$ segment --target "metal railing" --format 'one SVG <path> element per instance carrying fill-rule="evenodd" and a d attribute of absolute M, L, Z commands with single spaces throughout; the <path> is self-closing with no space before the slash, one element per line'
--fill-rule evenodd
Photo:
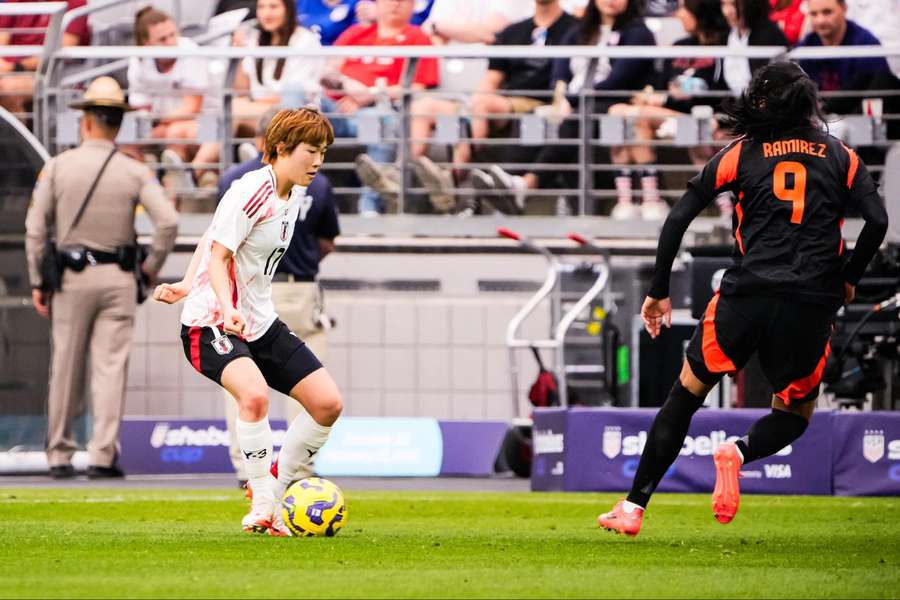
<path fill-rule="evenodd" d="M 713 46 L 673 47 L 651 46 L 593 47 L 585 46 L 476 46 L 328 47 L 301 50 L 286 47 L 224 48 L 201 47 L 188 50 L 182 48 L 117 46 L 113 47 L 75 47 L 57 48 L 49 54 L 47 83 L 42 91 L 43 121 L 38 133 L 40 139 L 53 151 L 57 150 L 50 118 L 64 112 L 60 100 L 71 91 L 70 87 L 86 80 L 86 74 L 63 76 L 57 65 L 62 61 L 82 60 L 103 61 L 119 61 L 127 57 L 152 58 L 175 58 L 186 57 L 228 61 L 224 87 L 209 91 L 221 99 L 222 111 L 217 117 L 223 150 L 218 168 L 223 169 L 230 165 L 231 147 L 247 139 L 234 138 L 233 132 L 235 116 L 232 112 L 232 100 L 237 92 L 234 88 L 234 78 L 242 60 L 246 58 L 343 58 L 364 56 L 408 59 L 402 81 L 403 90 L 395 107 L 399 126 L 396 137 L 382 136 L 379 141 L 397 144 L 397 164 L 402 182 L 399 198 L 400 212 L 407 204 L 409 193 L 423 193 L 424 189 L 410 186 L 409 148 L 411 143 L 436 143 L 432 137 L 427 140 L 413 139 L 410 134 L 411 105 L 414 98 L 424 93 L 442 94 L 440 89 L 424 92 L 410 90 L 416 65 L 419 58 L 517 58 L 525 56 L 533 58 L 660 58 L 744 56 L 750 58 L 784 58 L 803 59 L 900 55 L 900 46 L 864 46 L 833 48 L 800 48 L 792 50 L 776 46 L 764 46 L 741 48 Z M 617 125 L 607 116 L 594 114 L 592 107 L 595 100 L 604 96 L 630 96 L 634 89 L 602 94 L 591 89 L 581 90 L 578 110 L 570 118 L 580 121 L 580 137 L 572 139 L 555 140 L 551 134 L 531 141 L 534 145 L 570 144 L 579 157 L 573 164 L 527 164 L 530 170 L 539 171 L 576 172 L 579 186 L 533 191 L 534 196 L 563 196 L 577 198 L 577 214 L 589 214 L 593 202 L 611 197 L 612 191 L 591 189 L 594 174 L 619 167 L 592 163 L 591 156 L 595 148 L 624 145 L 685 146 L 684 140 L 678 143 L 666 140 L 637 141 L 628 136 L 627 118 Z M 872 118 L 859 117 L 865 121 L 856 125 L 875 131 L 863 140 L 874 145 L 882 144 Z M 484 146 L 523 143 L 521 139 L 477 139 Z M 608 131 L 619 129 L 623 134 L 610 136 L 600 127 L 600 135 L 595 138 L 594 129 L 605 119 Z M 456 188 L 451 191 L 458 196 L 474 195 L 474 189 Z M 715 141 L 701 136 L 695 142 L 713 146 Z M 490 115 L 490 118 L 523 118 L 522 114 L 512 115 Z M 881 121 L 900 120 L 900 115 L 886 114 Z M 453 142 L 472 142 L 473 138 L 458 135 Z M 342 143 L 358 145 L 365 141 L 349 138 Z M 868 90 L 859 97 L 880 95 Z M 510 167 L 523 167 L 527 165 L 506 164 Z M 350 167 L 352 163 L 344 163 L 336 166 Z M 350 188 L 335 191 L 351 193 Z M 111 4 L 130 0 L 112 0 Z M 693 166 L 682 165 L 688 172 Z M 663 171 L 673 168 L 661 165 Z M 663 193 L 673 197 L 677 192 Z M 474 166 L 466 163 L 461 168 Z"/>

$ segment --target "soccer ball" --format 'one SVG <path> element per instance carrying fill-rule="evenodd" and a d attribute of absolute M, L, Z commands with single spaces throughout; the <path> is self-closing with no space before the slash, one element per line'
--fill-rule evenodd
<path fill-rule="evenodd" d="M 292 483 L 287 489 L 282 499 L 281 508 L 284 521 L 294 536 L 333 536 L 343 527 L 347 520 L 346 504 L 341 490 L 333 482 L 317 477 L 310 477 Z"/>

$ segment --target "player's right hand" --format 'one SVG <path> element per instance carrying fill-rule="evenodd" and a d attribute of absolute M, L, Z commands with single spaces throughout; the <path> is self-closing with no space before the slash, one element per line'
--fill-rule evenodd
<path fill-rule="evenodd" d="M 236 309 L 230 307 L 226 309 L 224 319 L 223 328 L 225 332 L 239 336 L 243 336 L 246 328 L 246 324 L 244 319 Z"/>
<path fill-rule="evenodd" d="M 173 284 L 163 283 L 154 288 L 153 297 L 154 300 L 169 304 L 175 304 L 189 294 L 190 290 L 190 286 L 184 282 L 182 281 Z"/>
<path fill-rule="evenodd" d="M 671 302 L 670 298 L 656 299 L 649 297 L 646 297 L 641 310 L 641 314 L 646 330 L 653 340 L 659 335 L 663 324 L 670 329 L 672 313 Z"/>

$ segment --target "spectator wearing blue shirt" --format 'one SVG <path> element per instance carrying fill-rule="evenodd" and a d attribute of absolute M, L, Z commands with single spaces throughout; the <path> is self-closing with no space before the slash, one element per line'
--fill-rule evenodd
<path fill-rule="evenodd" d="M 414 12 L 411 23 L 420 27 L 428 18 L 435 0 L 416 0 L 415 5 Z"/>
<path fill-rule="evenodd" d="M 859 58 L 839 58 L 802 60 L 798 63 L 823 92 L 877 89 L 873 87 L 890 72 L 885 57 L 861 57 Z M 880 41 L 869 31 L 846 17 L 847 8 L 845 0 L 810 0 L 808 6 L 810 22 L 813 31 L 803 38 L 798 46 L 805 47 L 825 47 L 871 45 L 880 45 Z M 836 113 L 858 112 L 859 98 L 833 98 L 826 101 L 826 111 Z"/>
<path fill-rule="evenodd" d="M 331 45 L 339 37 L 342 32 L 355 23 L 374 19 L 374 0 L 297 0 L 296 5 L 299 24 L 319 34 L 322 46 Z"/>
<path fill-rule="evenodd" d="M 374 0 L 296 0 L 298 20 L 301 25 L 314 31 L 320 35 L 321 45 L 332 45 L 342 32 L 354 24 L 363 23 L 371 23 L 376 20 Z M 415 25 L 421 25 L 428 17 L 435 0 L 416 0 L 413 17 L 410 22 Z"/>
<path fill-rule="evenodd" d="M 331 325 L 330 319 L 323 313 L 323 296 L 317 280 L 320 262 L 335 248 L 334 240 L 340 233 L 337 209 L 331 185 L 327 177 L 319 172 L 307 188 L 307 195 L 302 201 L 294 233 L 287 251 L 279 263 L 272 283 L 272 298 L 280 319 L 299 337 L 322 362 L 326 362 L 327 346 L 327 330 Z M 230 456 L 239 480 L 242 484 L 247 481 L 233 429 L 237 404 L 229 397 L 226 403 L 226 416 L 231 442 Z M 233 182 L 248 172 L 263 167 L 261 150 L 258 156 L 228 169 L 221 178 L 218 191 L 220 200 Z M 257 148 L 261 149 L 266 128 L 278 109 L 272 109 L 259 120 L 256 140 Z M 284 415 L 289 424 L 304 408 L 298 403 L 285 396 Z"/>

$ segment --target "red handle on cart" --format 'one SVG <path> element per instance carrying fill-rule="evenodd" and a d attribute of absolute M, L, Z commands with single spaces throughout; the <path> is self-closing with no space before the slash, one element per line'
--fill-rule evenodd
<path fill-rule="evenodd" d="M 516 241 L 520 241 L 522 237 L 518 233 L 503 227 L 497 228 L 497 233 L 499 236 L 508 238 Z"/>
<path fill-rule="evenodd" d="M 570 232 L 567 237 L 571 240 L 583 246 L 592 244 L 589 240 L 579 234 L 572 232 Z"/>

